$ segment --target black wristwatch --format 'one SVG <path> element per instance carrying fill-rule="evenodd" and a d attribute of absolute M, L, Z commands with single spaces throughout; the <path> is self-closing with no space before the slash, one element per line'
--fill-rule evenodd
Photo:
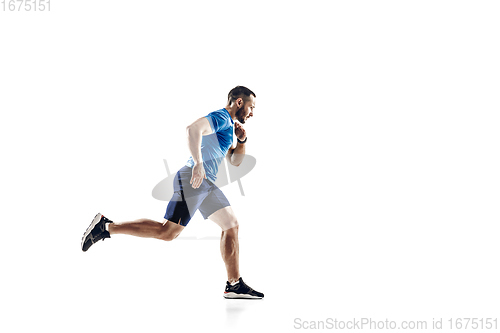
<path fill-rule="evenodd" d="M 244 141 L 241 141 L 238 137 L 237 139 L 238 143 L 244 144 L 244 142 L 245 144 L 248 138 L 247 136 Z"/>

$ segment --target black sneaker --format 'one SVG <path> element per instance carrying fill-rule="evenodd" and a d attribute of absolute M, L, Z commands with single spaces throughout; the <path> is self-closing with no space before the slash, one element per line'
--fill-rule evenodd
<path fill-rule="evenodd" d="M 240 277 L 238 282 L 234 286 L 227 282 L 226 287 L 224 294 L 224 298 L 229 299 L 260 299 L 264 297 L 264 294 L 254 290 L 252 288 L 245 284 L 241 277 Z"/>
<path fill-rule="evenodd" d="M 105 217 L 99 212 L 95 217 L 90 225 L 87 229 L 82 238 L 81 247 L 84 252 L 88 250 L 92 245 L 102 239 L 110 238 L 110 234 L 105 228 L 105 223 L 114 223 Z"/>

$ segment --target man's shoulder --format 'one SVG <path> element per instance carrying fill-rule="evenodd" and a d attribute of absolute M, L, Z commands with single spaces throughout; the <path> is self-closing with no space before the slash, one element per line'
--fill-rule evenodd
<path fill-rule="evenodd" d="M 213 111 L 208 114 L 208 116 L 213 116 L 218 117 L 224 119 L 230 119 L 230 115 L 229 115 L 228 111 L 223 108 L 224 109 L 218 109 L 220 110 Z"/>
<path fill-rule="evenodd" d="M 206 116 L 209 120 L 211 122 L 213 130 L 214 129 L 218 129 L 215 131 L 225 130 L 233 126 L 233 122 L 229 113 L 226 109 L 223 108 L 212 112 L 210 113 Z"/>

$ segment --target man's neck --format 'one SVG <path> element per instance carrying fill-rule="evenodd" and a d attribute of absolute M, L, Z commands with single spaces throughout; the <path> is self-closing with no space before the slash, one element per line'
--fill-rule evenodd
<path fill-rule="evenodd" d="M 226 106 L 225 108 L 229 113 L 232 119 L 235 120 L 236 120 L 236 110 L 237 112 L 236 108 L 231 108 L 230 106 Z"/>

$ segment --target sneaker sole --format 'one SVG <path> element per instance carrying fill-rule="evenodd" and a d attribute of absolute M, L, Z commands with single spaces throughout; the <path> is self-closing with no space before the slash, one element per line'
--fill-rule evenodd
<path fill-rule="evenodd" d="M 92 222 L 88 228 L 86 230 L 82 238 L 81 247 L 81 248 L 83 252 L 83 247 L 86 239 L 87 237 L 96 225 L 100 222 L 102 215 L 101 213 L 98 213 L 94 218 Z"/>
<path fill-rule="evenodd" d="M 223 296 L 227 299 L 262 299 L 263 297 L 249 295 L 247 294 L 239 294 L 232 292 L 225 292 Z"/>

